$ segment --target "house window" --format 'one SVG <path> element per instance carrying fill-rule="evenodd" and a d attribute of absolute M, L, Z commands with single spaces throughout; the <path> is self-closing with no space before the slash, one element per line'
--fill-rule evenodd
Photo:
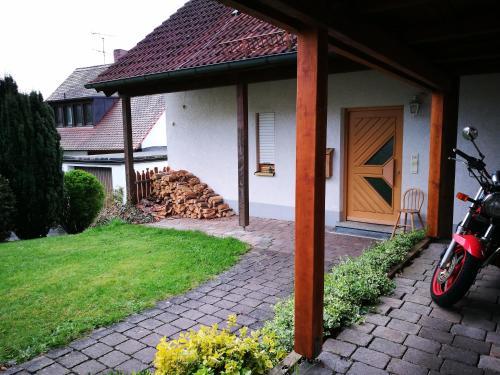
<path fill-rule="evenodd" d="M 76 126 L 82 126 L 83 124 L 83 108 L 82 104 L 76 104 L 74 107 L 75 122 Z"/>
<path fill-rule="evenodd" d="M 54 109 L 56 125 L 58 127 L 62 127 L 64 124 L 64 119 L 63 121 L 64 116 L 63 111 L 63 107 L 61 106 L 56 106 Z"/>
<path fill-rule="evenodd" d="M 92 104 L 90 103 L 86 103 L 83 105 L 84 119 L 84 124 L 87 125 L 92 125 L 93 123 Z"/>
<path fill-rule="evenodd" d="M 72 106 L 70 105 L 66 106 L 65 107 L 65 125 L 69 127 L 72 127 L 73 125 L 73 113 Z"/>
<path fill-rule="evenodd" d="M 257 168 L 256 175 L 267 176 L 275 176 L 275 112 L 262 112 L 256 114 L 256 139 L 257 148 L 256 152 Z"/>

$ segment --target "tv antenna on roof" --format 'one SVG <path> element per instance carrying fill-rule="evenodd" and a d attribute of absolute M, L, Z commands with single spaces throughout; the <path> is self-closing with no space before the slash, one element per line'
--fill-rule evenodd
<path fill-rule="evenodd" d="M 97 32 L 91 32 L 91 34 L 99 37 L 102 41 L 102 49 L 94 49 L 94 51 L 101 53 L 102 53 L 103 57 L 103 63 L 106 64 L 106 59 L 105 42 L 105 38 L 108 37 L 113 37 L 116 35 L 105 34 Z"/>

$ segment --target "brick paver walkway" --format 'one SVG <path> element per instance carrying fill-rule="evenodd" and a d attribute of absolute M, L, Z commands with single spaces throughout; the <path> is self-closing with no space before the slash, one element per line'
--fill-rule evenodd
<path fill-rule="evenodd" d="M 468 295 L 454 308 L 445 310 L 431 302 L 429 291 L 431 276 L 444 245 L 434 244 L 402 272 L 401 276 L 396 278 L 397 288 L 393 296 L 384 298 L 377 308 L 377 313 L 368 315 L 364 324 L 342 330 L 336 338 L 327 340 L 324 344 L 322 353 L 315 364 L 303 364 L 300 374 L 305 375 L 338 373 L 352 375 L 379 375 L 391 373 L 401 375 L 433 375 L 437 374 L 464 375 L 500 374 L 500 270 L 492 266 L 482 271 Z"/>
<path fill-rule="evenodd" d="M 272 305 L 280 298 L 290 294 L 293 284 L 293 222 L 251 218 L 251 225 L 244 231 L 238 226 L 236 217 L 226 219 L 209 221 L 187 220 L 165 220 L 154 225 L 182 229 L 198 229 L 217 236 L 233 236 L 251 244 L 253 248 L 242 259 L 239 263 L 216 278 L 181 296 L 158 302 L 154 308 L 132 316 L 113 326 L 96 330 L 86 338 L 73 342 L 67 347 L 55 350 L 9 370 L 5 374 L 46 374 L 55 375 L 72 373 L 77 374 L 88 374 L 107 373 L 112 369 L 119 370 L 127 373 L 150 367 L 155 352 L 154 348 L 162 336 L 176 337 L 180 332 L 201 324 L 208 325 L 224 321 L 229 314 L 237 313 L 240 324 L 255 328 L 262 326 L 263 322 L 272 316 Z M 369 239 L 326 233 L 326 267 L 330 266 L 341 256 L 357 256 L 373 241 Z"/>

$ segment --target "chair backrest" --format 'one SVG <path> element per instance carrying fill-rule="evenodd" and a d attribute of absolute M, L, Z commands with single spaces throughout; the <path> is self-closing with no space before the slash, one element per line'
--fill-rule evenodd
<path fill-rule="evenodd" d="M 423 191 L 417 188 L 411 188 L 407 190 L 406 190 L 403 196 L 402 209 L 415 210 L 420 211 L 424 202 L 424 195 Z"/>

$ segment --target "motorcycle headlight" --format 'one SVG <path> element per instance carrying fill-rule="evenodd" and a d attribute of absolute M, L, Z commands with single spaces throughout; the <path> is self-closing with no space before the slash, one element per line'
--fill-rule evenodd
<path fill-rule="evenodd" d="M 483 202 L 484 213 L 488 216 L 493 218 L 500 219 L 500 193 L 494 193 L 487 195 Z"/>

